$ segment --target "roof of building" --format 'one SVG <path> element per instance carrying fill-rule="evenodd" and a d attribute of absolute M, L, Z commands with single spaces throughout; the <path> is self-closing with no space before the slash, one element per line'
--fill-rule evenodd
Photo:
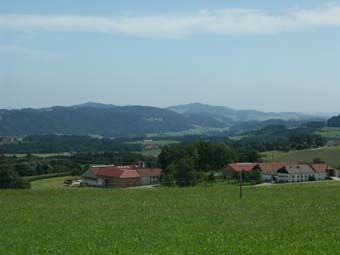
<path fill-rule="evenodd" d="M 114 165 L 95 165 L 97 166 L 93 166 L 87 171 L 83 174 L 83 177 L 92 178 L 94 178 L 100 176 L 104 177 L 123 178 L 135 178 L 151 176 L 160 176 L 161 174 L 161 169 L 147 169 L 141 168 L 137 165 L 116 166 Z"/>
<path fill-rule="evenodd" d="M 285 166 L 285 164 L 281 162 L 282 163 L 278 162 L 273 162 L 271 163 L 260 163 L 259 166 L 260 170 L 264 172 L 276 172 Z"/>
<path fill-rule="evenodd" d="M 305 164 L 288 164 L 290 165 L 285 165 L 285 170 L 290 174 L 304 174 L 315 173 L 315 171 L 309 165 Z"/>
<path fill-rule="evenodd" d="M 319 173 L 326 172 L 328 168 L 329 167 L 325 164 L 313 164 L 311 165 L 315 172 Z"/>
<path fill-rule="evenodd" d="M 163 170 L 156 168 L 154 169 L 138 169 L 137 171 L 140 175 L 140 176 L 144 177 L 155 176 L 161 176 L 161 171 Z"/>
<path fill-rule="evenodd" d="M 95 166 L 90 169 L 90 171 L 92 171 L 95 176 L 111 177 L 120 178 L 136 178 L 140 177 L 139 173 L 131 166 L 116 166 L 110 165 L 108 166 Z"/>
<path fill-rule="evenodd" d="M 233 163 L 228 165 L 231 169 L 237 172 L 239 172 L 243 171 L 248 172 L 255 169 L 260 164 L 256 163 Z"/>

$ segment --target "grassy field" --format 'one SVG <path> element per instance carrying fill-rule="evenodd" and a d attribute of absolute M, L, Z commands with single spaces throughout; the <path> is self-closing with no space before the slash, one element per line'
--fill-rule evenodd
<path fill-rule="evenodd" d="M 59 189 L 64 188 L 64 180 L 69 179 L 73 179 L 76 177 L 72 176 L 62 176 L 64 177 L 59 177 L 53 178 L 43 179 L 31 182 L 31 189 L 34 190 L 40 190 L 55 189 Z"/>
<path fill-rule="evenodd" d="M 139 144 L 143 146 L 143 150 L 141 151 L 136 151 L 136 153 L 140 153 L 147 157 L 151 156 L 152 157 L 157 157 L 160 153 L 163 147 L 167 145 L 176 144 L 180 142 L 173 140 L 155 140 L 149 139 L 151 140 L 143 140 L 131 142 L 127 142 L 127 143 L 132 144 Z"/>
<path fill-rule="evenodd" d="M 316 133 L 326 138 L 331 139 L 339 139 L 340 137 L 340 128 L 326 128 L 322 130 L 317 132 Z"/>
<path fill-rule="evenodd" d="M 340 146 L 334 146 L 332 147 L 326 147 L 315 149 L 311 149 L 296 151 L 282 152 L 274 151 L 263 153 L 262 154 L 265 161 L 277 161 L 282 162 L 280 161 L 293 162 L 312 162 L 315 157 L 321 158 L 324 161 L 334 167 L 340 166 Z"/>
<path fill-rule="evenodd" d="M 178 141 L 172 140 L 155 140 L 149 139 L 151 140 L 144 140 L 129 142 L 126 143 L 131 144 L 139 144 L 145 146 L 155 145 L 162 146 L 173 144 L 179 143 Z"/>
<path fill-rule="evenodd" d="M 91 189 L 87 188 L 76 189 L 14 190 L 0 190 L 0 254 L 212 254 L 337 254 L 340 243 L 339 235 L 340 227 L 340 199 L 340 182 L 325 182 L 323 183 L 282 185 L 265 187 L 250 187 L 244 189 L 244 198 L 239 200 L 237 186 L 222 186 L 185 188 L 165 188 L 130 190 Z"/>

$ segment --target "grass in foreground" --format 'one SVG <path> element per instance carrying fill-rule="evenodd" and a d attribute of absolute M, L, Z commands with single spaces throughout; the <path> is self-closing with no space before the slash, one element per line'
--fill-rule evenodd
<path fill-rule="evenodd" d="M 0 191 L 0 202 L 1 206 L 0 217 L 0 254 L 336 254 L 340 245 L 339 233 L 340 229 L 340 199 L 340 182 L 326 182 L 306 185 L 287 185 L 264 187 L 255 187 L 244 189 L 244 199 L 240 200 L 238 196 L 238 188 L 234 186 L 197 187 L 184 189 L 176 188 L 141 189 L 137 190 L 84 189 L 17 190 Z"/>
<path fill-rule="evenodd" d="M 273 161 L 286 162 L 313 162 L 313 159 L 317 157 L 321 159 L 331 166 L 336 167 L 340 166 L 340 146 L 334 146 L 332 147 L 326 147 L 314 149 L 310 149 L 297 151 L 281 152 L 274 151 L 268 152 L 263 153 L 262 155 L 266 161 L 270 161 L 275 162 Z"/>

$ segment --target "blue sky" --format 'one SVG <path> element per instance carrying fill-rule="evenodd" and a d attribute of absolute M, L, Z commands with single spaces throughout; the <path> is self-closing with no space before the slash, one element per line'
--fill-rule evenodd
<path fill-rule="evenodd" d="M 338 111 L 340 104 L 338 97 L 340 93 L 340 1 L 279 1 L 200 1 L 140 1 L 64 1 L 2 0 L 0 7 L 0 107 L 41 107 L 55 105 L 70 105 L 88 101 L 93 101 L 121 105 L 134 104 L 164 106 L 194 102 L 200 102 L 244 109 L 248 108 L 269 111 L 290 111 L 309 112 Z"/>

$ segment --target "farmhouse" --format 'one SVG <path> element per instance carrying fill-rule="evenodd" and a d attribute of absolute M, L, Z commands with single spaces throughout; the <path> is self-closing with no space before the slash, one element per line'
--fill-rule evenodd
<path fill-rule="evenodd" d="M 227 166 L 226 171 L 227 176 L 233 177 L 236 173 L 241 172 L 250 172 L 256 169 L 258 169 L 258 163 L 232 163 Z"/>
<path fill-rule="evenodd" d="M 145 185 L 158 184 L 160 183 L 161 169 L 148 169 L 144 168 L 144 164 L 140 165 L 129 165 L 125 166 L 105 165 L 93 166 L 87 171 L 83 174 L 82 178 L 82 182 L 90 186 L 103 187 L 118 187 L 122 188 L 127 187 L 133 187 Z"/>
<path fill-rule="evenodd" d="M 262 172 L 262 178 L 264 182 L 299 182 L 319 180 L 323 180 L 327 179 L 332 176 L 336 177 L 340 176 L 340 171 L 326 164 L 304 164 L 277 162 L 271 163 L 237 163 L 229 164 L 226 169 L 227 176 L 233 177 L 237 173 L 241 172 L 246 173 L 250 173 L 251 171 L 258 170 Z"/>
<path fill-rule="evenodd" d="M 280 183 L 287 182 L 302 182 L 316 180 L 315 175 L 317 174 L 309 165 L 305 164 L 289 164 L 282 168 L 277 171 L 277 175 L 275 177 L 275 181 Z"/>
<path fill-rule="evenodd" d="M 276 176 L 277 172 L 285 166 L 284 163 L 260 163 L 257 167 L 261 170 L 264 183 L 265 182 L 270 182 L 275 181 L 274 177 Z"/>

